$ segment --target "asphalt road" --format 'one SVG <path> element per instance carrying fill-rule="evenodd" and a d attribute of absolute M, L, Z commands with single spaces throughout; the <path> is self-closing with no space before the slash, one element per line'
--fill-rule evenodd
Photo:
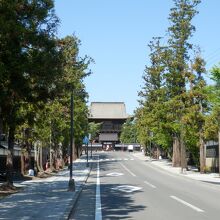
<path fill-rule="evenodd" d="M 77 204 L 70 219 L 89 220 L 94 219 L 98 220 L 105 219 L 127 219 L 144 220 L 148 219 L 153 220 L 201 220 L 220 219 L 219 215 L 220 205 L 219 201 L 220 195 L 220 186 L 201 182 L 172 174 L 153 166 L 150 161 L 144 161 L 135 157 L 133 153 L 121 152 L 103 152 L 94 155 L 93 169 L 86 185 L 80 196 Z"/>

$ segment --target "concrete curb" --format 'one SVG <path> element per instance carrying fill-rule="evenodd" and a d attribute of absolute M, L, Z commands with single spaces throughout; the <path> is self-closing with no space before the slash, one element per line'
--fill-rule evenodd
<path fill-rule="evenodd" d="M 65 211 L 63 217 L 59 220 L 67 220 L 71 217 L 70 216 L 74 210 L 76 206 L 78 200 L 85 184 L 87 181 L 92 169 L 92 164 L 90 164 L 89 168 L 90 168 L 88 173 L 85 177 L 85 180 L 83 180 L 83 183 L 75 193 L 74 191 L 74 195 L 72 199 L 69 203 L 68 206 Z"/>
<path fill-rule="evenodd" d="M 69 204 L 64 213 L 64 214 L 60 220 L 68 220 L 72 211 L 74 208 L 78 200 L 82 190 L 82 187 L 80 187 L 79 190 L 78 190 L 75 192 L 74 193 L 73 199 L 71 200 Z"/>

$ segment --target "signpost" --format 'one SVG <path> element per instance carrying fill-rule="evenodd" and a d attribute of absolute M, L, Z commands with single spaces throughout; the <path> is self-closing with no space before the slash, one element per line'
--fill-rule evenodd
<path fill-rule="evenodd" d="M 87 168 L 88 166 L 88 147 L 89 139 L 86 135 L 83 140 L 83 142 L 86 146 L 87 160 Z"/>
<path fill-rule="evenodd" d="M 90 146 L 90 154 L 91 152 L 90 156 L 91 160 L 92 158 L 92 136 L 89 132 L 89 136 Z"/>

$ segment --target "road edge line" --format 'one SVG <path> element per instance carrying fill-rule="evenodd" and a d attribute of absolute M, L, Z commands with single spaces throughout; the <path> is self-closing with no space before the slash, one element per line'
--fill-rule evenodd
<path fill-rule="evenodd" d="M 101 203 L 100 188 L 100 172 L 99 161 L 99 157 L 98 155 L 97 168 L 97 174 L 96 189 L 96 199 L 95 214 L 95 220 L 102 220 L 102 214 Z"/>

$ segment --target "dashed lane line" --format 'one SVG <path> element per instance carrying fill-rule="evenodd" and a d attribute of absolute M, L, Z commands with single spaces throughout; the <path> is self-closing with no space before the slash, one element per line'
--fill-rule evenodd
<path fill-rule="evenodd" d="M 156 189 L 157 187 L 154 185 L 148 182 L 149 181 L 144 181 L 144 183 L 152 188 Z"/>
<path fill-rule="evenodd" d="M 183 200 L 175 196 L 170 196 L 171 198 L 189 207 L 198 212 L 203 212 L 205 211 L 201 209 Z"/>
<path fill-rule="evenodd" d="M 133 176 L 135 177 L 136 175 L 132 172 L 124 165 L 120 162 L 119 162 L 122 167 L 126 170 Z"/>

